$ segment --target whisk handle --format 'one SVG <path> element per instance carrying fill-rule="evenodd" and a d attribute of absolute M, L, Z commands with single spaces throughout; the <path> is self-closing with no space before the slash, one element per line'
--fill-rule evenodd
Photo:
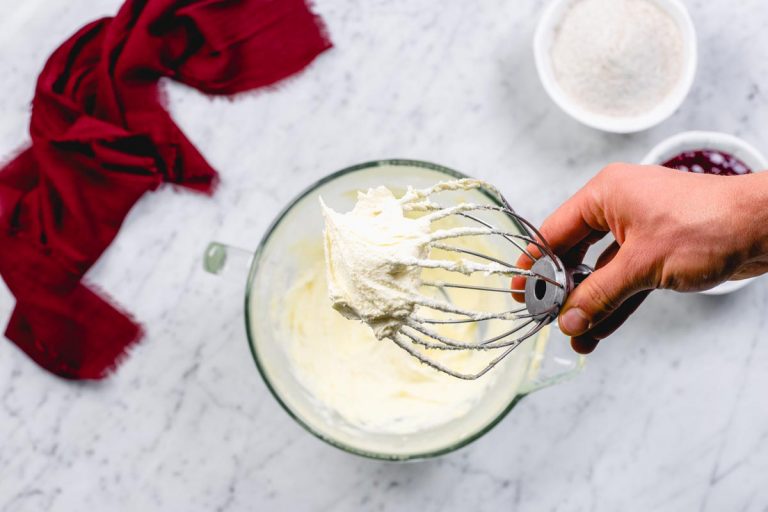
<path fill-rule="evenodd" d="M 583 264 L 580 264 L 570 269 L 567 269 L 566 272 L 568 276 L 569 285 L 568 288 L 568 294 L 575 288 L 583 282 L 593 271 L 593 269 L 587 265 Z"/>
<path fill-rule="evenodd" d="M 557 317 L 570 292 L 587 278 L 593 271 L 588 265 L 580 264 L 572 268 L 566 269 L 561 261 L 556 257 L 545 256 L 537 260 L 530 271 L 537 277 L 530 277 L 526 279 L 525 296 L 526 307 L 536 321 L 551 322 Z"/>

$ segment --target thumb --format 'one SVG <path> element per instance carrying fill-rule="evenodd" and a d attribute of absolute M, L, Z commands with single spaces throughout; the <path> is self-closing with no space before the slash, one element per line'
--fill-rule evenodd
<path fill-rule="evenodd" d="M 586 332 L 621 306 L 624 301 L 638 292 L 647 289 L 642 273 L 637 270 L 637 266 L 628 256 L 629 252 L 627 248 L 622 247 L 611 261 L 603 267 L 597 269 L 571 292 L 560 314 L 559 325 L 564 334 L 571 336 L 578 336 Z"/>

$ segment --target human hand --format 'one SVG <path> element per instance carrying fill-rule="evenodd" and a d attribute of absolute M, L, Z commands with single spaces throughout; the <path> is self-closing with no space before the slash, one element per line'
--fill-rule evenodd
<path fill-rule="evenodd" d="M 661 288 L 684 292 L 708 289 L 726 280 L 752 277 L 768 270 L 768 172 L 739 176 L 720 176 L 688 173 L 656 166 L 612 164 L 605 168 L 547 218 L 539 231 L 568 267 L 581 263 L 589 246 L 611 232 L 616 240 L 599 256 L 595 272 L 573 290 L 560 313 L 559 322 L 562 332 L 571 336 L 573 349 L 581 353 L 590 353 L 601 340 L 613 333 L 642 302 L 651 290 Z M 512 289 L 523 289 L 525 277 L 514 277 Z M 522 268 L 530 268 L 533 262 L 525 255 L 516 264 Z M 535 258 L 541 254 L 533 244 L 527 248 Z"/>

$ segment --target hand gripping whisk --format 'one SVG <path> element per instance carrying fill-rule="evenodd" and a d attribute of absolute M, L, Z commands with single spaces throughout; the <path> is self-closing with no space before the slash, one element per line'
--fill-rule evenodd
<path fill-rule="evenodd" d="M 460 379 L 471 380 L 479 378 L 499 363 L 525 340 L 535 335 L 557 317 L 570 292 L 593 271 L 586 264 L 567 269 L 541 234 L 529 221 L 518 215 L 496 188 L 478 180 L 467 179 L 441 183 L 428 189 L 418 191 L 410 190 L 403 199 L 403 210 L 425 212 L 434 221 L 451 218 L 461 221 L 462 227 L 434 230 L 429 243 L 429 248 L 448 251 L 461 256 L 459 262 L 430 259 L 407 262 L 413 265 L 469 275 L 476 274 L 510 277 L 521 276 L 525 278 L 525 288 L 517 290 L 505 287 L 422 280 L 422 286 L 436 288 L 439 296 L 448 298 L 447 289 L 463 289 L 481 292 L 509 294 L 515 292 L 524 294 L 524 305 L 500 312 L 478 312 L 459 307 L 447 300 L 424 297 L 417 300 L 418 307 L 390 339 L 407 352 L 429 366 Z M 415 347 L 419 345 L 428 349 L 451 350 L 479 350 L 504 349 L 477 373 L 463 373 L 455 371 Z M 459 247 L 449 242 L 471 236 L 495 237 L 503 244 L 508 244 L 511 253 L 524 254 L 534 263 L 530 269 L 521 268 L 508 261 L 473 250 Z M 435 328 L 442 324 L 482 323 L 489 321 L 504 321 L 502 332 L 476 342 L 453 339 L 436 332 Z M 438 192 L 471 188 L 486 191 L 486 196 L 495 199 L 487 204 L 464 203 L 445 207 L 432 201 L 429 196 Z M 499 226 L 511 223 L 519 229 L 517 233 Z M 539 255 L 535 256 L 527 249 L 532 246 L 536 248 Z"/>

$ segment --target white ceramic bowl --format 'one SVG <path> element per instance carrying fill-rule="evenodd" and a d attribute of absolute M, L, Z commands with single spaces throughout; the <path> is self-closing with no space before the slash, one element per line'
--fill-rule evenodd
<path fill-rule="evenodd" d="M 541 17 L 534 35 L 533 47 L 536 66 L 542 85 L 552 100 L 565 112 L 575 119 L 588 126 L 604 131 L 618 133 L 629 133 L 641 131 L 656 125 L 671 116 L 683 102 L 693 84 L 697 63 L 697 46 L 694 26 L 686 8 L 679 0 L 651 0 L 671 16 L 681 29 L 683 37 L 684 65 L 680 79 L 672 91 L 663 101 L 650 111 L 631 117 L 618 117 L 594 113 L 577 104 L 562 90 L 555 77 L 551 62 L 551 48 L 555 34 L 563 16 L 572 4 L 580 0 L 552 0 Z"/>
<path fill-rule="evenodd" d="M 742 161 L 754 172 L 759 172 L 768 169 L 768 161 L 762 153 L 745 141 L 735 136 L 719 132 L 697 131 L 689 131 L 680 133 L 666 139 L 653 148 L 645 157 L 641 163 L 648 165 L 658 165 L 685 151 L 704 149 L 713 149 L 722 151 L 733 155 Z M 752 279 L 729 281 L 701 293 L 709 295 L 720 295 L 730 293 L 746 286 Z"/>

